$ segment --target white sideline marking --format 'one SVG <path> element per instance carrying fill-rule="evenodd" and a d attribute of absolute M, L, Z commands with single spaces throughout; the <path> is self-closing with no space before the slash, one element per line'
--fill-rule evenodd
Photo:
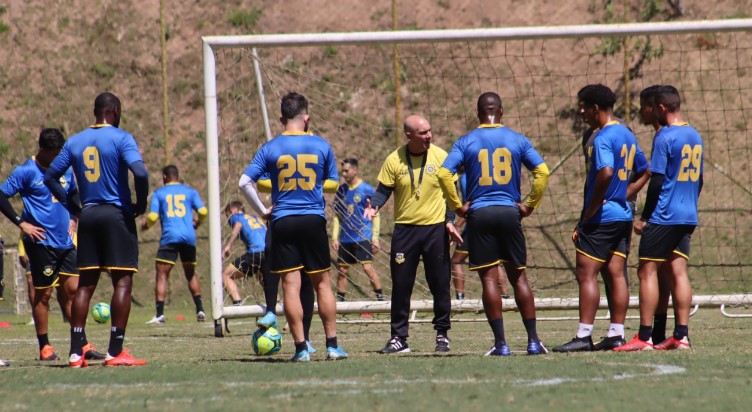
<path fill-rule="evenodd" d="M 564 383 L 583 382 L 603 382 L 611 380 L 622 380 L 643 377 L 660 376 L 664 375 L 681 374 L 686 372 L 686 368 L 673 365 L 649 364 L 637 364 L 637 365 L 622 363 L 608 363 L 609 366 L 634 366 L 652 369 L 646 373 L 618 373 L 609 378 L 607 377 L 584 378 L 584 379 L 577 378 L 557 377 L 548 379 L 528 380 L 520 380 L 514 381 L 514 384 L 528 386 L 550 386 L 559 385 Z"/>

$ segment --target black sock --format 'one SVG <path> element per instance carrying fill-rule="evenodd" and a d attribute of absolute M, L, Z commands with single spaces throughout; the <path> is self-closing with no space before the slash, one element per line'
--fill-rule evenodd
<path fill-rule="evenodd" d="M 156 317 L 159 317 L 164 315 L 164 310 L 165 302 L 163 301 L 156 301 Z"/>
<path fill-rule="evenodd" d="M 73 327 L 70 329 L 71 337 L 71 347 L 70 354 L 76 354 L 82 357 L 83 353 L 83 348 L 87 343 L 85 331 L 83 327 Z"/>
<path fill-rule="evenodd" d="M 242 305 L 242 300 L 233 300 L 233 304 L 234 306 L 238 306 Z"/>
<path fill-rule="evenodd" d="M 536 318 L 532 318 L 530 319 L 523 319 L 523 323 L 527 332 L 528 336 L 528 342 L 541 342 L 537 334 Z"/>
<path fill-rule="evenodd" d="M 49 343 L 48 334 L 44 334 L 40 335 L 37 335 L 40 351 L 45 347 L 43 346 L 49 345 Z"/>
<path fill-rule="evenodd" d="M 295 349 L 296 353 L 298 353 L 304 350 L 307 350 L 307 345 L 305 341 L 301 342 L 295 342 Z"/>
<path fill-rule="evenodd" d="M 329 348 L 337 348 L 338 346 L 337 341 L 337 337 L 335 336 L 330 338 L 328 336 L 326 339 L 326 347 Z"/>
<path fill-rule="evenodd" d="M 203 308 L 201 295 L 196 295 L 198 296 L 193 296 L 193 300 L 196 307 L 196 313 L 205 311 L 204 310 L 204 308 Z"/>
<path fill-rule="evenodd" d="M 674 331 L 674 335 L 675 339 L 680 340 L 688 336 L 688 325 L 676 325 Z"/>
<path fill-rule="evenodd" d="M 305 341 L 309 341 L 309 334 L 314 313 L 314 303 L 316 299 L 311 281 L 309 276 L 305 275 L 302 278 L 300 296 L 300 298 L 303 310 L 303 319 L 302 317 L 304 332 Z"/>
<path fill-rule="evenodd" d="M 109 342 L 108 354 L 114 357 L 119 355 L 122 351 L 123 344 L 125 333 L 125 329 L 120 329 L 113 326 L 111 329 L 110 341 Z"/>
<path fill-rule="evenodd" d="M 640 325 L 638 334 L 638 338 L 643 341 L 648 341 L 651 339 L 652 331 L 652 326 Z"/>
<path fill-rule="evenodd" d="M 374 291 L 378 302 L 379 301 L 383 301 L 384 299 L 383 290 L 381 289 L 376 289 Z"/>
<path fill-rule="evenodd" d="M 312 322 L 312 316 L 307 316 L 303 318 L 304 334 L 305 340 L 307 341 L 311 340 L 309 338 L 311 324 Z"/>
<path fill-rule="evenodd" d="M 458 292 L 456 295 L 456 299 L 459 300 L 464 300 L 464 293 L 462 292 Z"/>
<path fill-rule="evenodd" d="M 437 330 L 437 334 L 436 335 L 437 337 L 441 336 L 449 338 L 448 337 L 448 331 L 446 330 Z"/>
<path fill-rule="evenodd" d="M 345 300 L 345 292 L 336 291 L 336 301 L 339 302 L 344 302 Z"/>
<path fill-rule="evenodd" d="M 501 345 L 506 343 L 505 340 L 503 318 L 496 319 L 487 321 L 491 327 L 492 331 L 494 335 L 495 345 L 497 348 Z"/>
<path fill-rule="evenodd" d="M 652 334 L 652 339 L 654 344 L 663 342 L 666 338 L 666 334 L 667 314 L 665 313 L 661 314 L 657 313 L 654 316 Z"/>

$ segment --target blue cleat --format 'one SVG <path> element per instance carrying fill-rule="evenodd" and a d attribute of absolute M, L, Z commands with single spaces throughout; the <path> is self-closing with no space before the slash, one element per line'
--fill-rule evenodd
<path fill-rule="evenodd" d="M 547 347 L 546 349 L 542 342 L 538 342 L 530 341 L 529 343 L 528 341 L 527 351 L 528 355 L 540 355 L 547 354 L 548 352 Z"/>
<path fill-rule="evenodd" d="M 291 358 L 291 362 L 309 362 L 310 360 L 310 355 L 308 351 L 306 350 L 302 350 L 302 351 L 295 353 L 295 355 Z"/>
<path fill-rule="evenodd" d="M 508 345 L 506 344 L 502 344 L 498 347 L 493 347 L 487 352 L 486 352 L 484 356 L 511 356 L 511 353 Z"/>
<path fill-rule="evenodd" d="M 312 355 L 316 353 L 317 351 L 311 344 L 309 341 L 306 341 L 307 351 Z"/>
<path fill-rule="evenodd" d="M 263 328 L 267 329 L 271 327 L 276 329 L 278 326 L 277 316 L 271 312 L 267 312 L 263 317 L 256 322 L 257 326 Z"/>
<path fill-rule="evenodd" d="M 348 358 L 348 354 L 339 346 L 335 347 L 327 347 L 327 352 L 326 359 L 331 360 L 344 359 Z"/>

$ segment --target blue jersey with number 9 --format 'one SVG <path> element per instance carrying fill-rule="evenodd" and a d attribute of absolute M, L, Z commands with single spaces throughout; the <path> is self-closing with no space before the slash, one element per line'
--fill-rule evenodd
<path fill-rule="evenodd" d="M 50 166 L 51 170 L 61 174 L 71 166 L 78 184 L 81 202 L 83 207 L 107 204 L 119 206 L 129 211 L 131 206 L 131 195 L 128 183 L 128 171 L 131 164 L 142 159 L 134 138 L 127 132 L 110 125 L 95 125 L 69 138 L 59 154 Z"/>
<path fill-rule="evenodd" d="M 323 182 L 327 180 L 338 181 L 338 174 L 334 155 L 330 144 L 321 137 L 303 132 L 285 132 L 265 144 L 261 147 L 244 173 L 255 182 L 268 173 L 272 186 L 272 202 L 274 206 L 272 213 L 272 220 L 294 215 L 317 215 L 324 217 L 325 200 L 323 194 Z"/>

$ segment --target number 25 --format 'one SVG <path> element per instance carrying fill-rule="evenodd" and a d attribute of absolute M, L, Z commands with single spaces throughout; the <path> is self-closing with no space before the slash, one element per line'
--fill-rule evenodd
<path fill-rule="evenodd" d="M 290 155 L 284 155 L 279 157 L 276 164 L 280 171 L 278 178 L 278 186 L 280 191 L 288 191 L 297 189 L 298 187 L 303 190 L 313 190 L 316 184 L 316 174 L 314 170 L 307 165 L 312 164 L 318 164 L 318 155 L 308 154 L 298 154 L 295 159 Z M 297 172 L 304 177 L 296 178 L 291 177 Z"/>

